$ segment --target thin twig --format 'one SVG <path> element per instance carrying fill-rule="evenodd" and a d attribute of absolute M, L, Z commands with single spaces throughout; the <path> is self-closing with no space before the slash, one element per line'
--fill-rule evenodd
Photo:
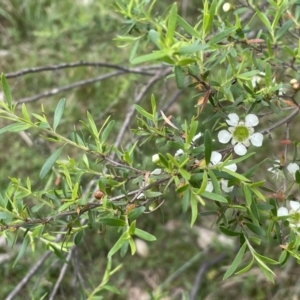
<path fill-rule="evenodd" d="M 295 107 L 297 108 L 293 110 L 291 114 L 290 114 L 286 117 L 280 120 L 269 127 L 259 132 L 265 135 L 266 134 L 267 134 L 281 125 L 285 123 L 291 122 L 291 121 L 299 112 L 300 107 Z"/>
<path fill-rule="evenodd" d="M 142 100 L 144 96 L 153 84 L 172 71 L 169 67 L 168 69 L 156 73 L 141 90 L 135 99 L 133 104 L 138 104 Z M 131 105 L 126 115 L 125 119 L 116 139 L 116 141 L 114 144 L 116 148 L 120 145 L 128 126 L 132 120 L 135 110 L 133 105 Z"/>
<path fill-rule="evenodd" d="M 196 276 L 191 293 L 190 294 L 190 300 L 195 300 L 198 292 L 202 284 L 205 273 L 209 270 L 208 269 L 219 263 L 227 257 L 227 254 L 223 253 L 212 260 L 210 261 L 201 263 Z"/>
<path fill-rule="evenodd" d="M 5 299 L 6 300 L 12 300 L 21 290 L 24 286 L 28 283 L 32 276 L 34 276 L 36 273 L 46 260 L 52 253 L 52 251 L 47 251 L 47 252 L 43 254 L 40 258 L 34 265 L 27 273 L 23 278 L 17 285 L 13 290 Z"/>
<path fill-rule="evenodd" d="M 23 76 L 27 74 L 48 71 L 55 71 L 68 68 L 83 67 L 83 66 L 88 67 L 99 67 L 115 69 L 122 71 L 124 73 L 136 73 L 144 75 L 151 75 L 151 74 L 142 68 L 137 68 L 137 70 L 130 68 L 122 67 L 118 65 L 114 64 L 99 62 L 77 62 L 73 63 L 63 63 L 58 65 L 54 65 L 37 67 L 29 68 L 10 73 L 5 74 L 5 77 L 9 79 L 9 78 L 13 78 Z M 157 68 L 157 65 L 152 67 Z"/>
<path fill-rule="evenodd" d="M 61 283 L 67 270 L 68 264 L 71 259 L 73 251 L 76 248 L 72 247 L 69 252 L 66 258 L 67 263 L 64 263 L 64 264 L 61 269 L 60 272 L 59 276 L 53 289 L 51 294 L 50 295 L 48 299 L 51 300 L 55 299 L 56 294 Z"/>
<path fill-rule="evenodd" d="M 28 228 L 29 225 L 42 224 L 46 224 L 54 220 L 56 220 L 70 215 L 79 216 L 88 211 L 96 208 L 101 206 L 103 204 L 100 202 L 96 203 L 92 202 L 93 203 L 89 203 L 82 207 L 81 211 L 76 210 L 64 211 L 56 215 L 50 216 L 43 219 L 42 218 L 38 219 L 29 219 L 23 222 L 15 224 L 7 225 L 1 225 L 0 227 L 0 231 L 3 231 L 9 229 L 17 229 L 25 227 Z M 136 189 L 138 190 L 131 191 L 126 194 L 122 194 L 108 199 L 109 202 L 117 201 L 147 190 L 164 183 L 170 179 L 170 177 L 168 177 L 156 181 L 142 188 Z"/>
<path fill-rule="evenodd" d="M 79 81 L 72 84 L 68 85 L 58 88 L 53 88 L 53 89 L 33 96 L 20 99 L 17 102 L 18 105 L 24 103 L 33 102 L 45 97 L 49 97 L 55 95 L 64 91 L 70 90 L 82 86 L 95 83 L 112 77 L 121 75 L 126 73 L 128 72 L 120 71 L 113 71 L 115 72 L 108 73 L 103 75 L 88 79 Z M 141 74 L 141 72 L 137 70 L 132 69 L 132 73 L 136 73 Z M 151 75 L 151 73 L 147 73 L 147 75 Z M 142 72 L 143 74 L 146 72 Z"/>

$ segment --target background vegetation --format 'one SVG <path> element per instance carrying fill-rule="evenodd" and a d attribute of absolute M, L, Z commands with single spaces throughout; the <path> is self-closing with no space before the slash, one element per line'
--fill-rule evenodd
<path fill-rule="evenodd" d="M 117 124 L 109 137 L 110 142 L 125 147 L 134 139 L 128 128 L 120 137 L 120 131 L 135 101 L 150 111 L 150 97 L 154 92 L 160 109 L 167 113 L 187 119 L 195 114 L 198 95 L 195 89 L 178 90 L 174 79 L 165 80 L 166 72 L 156 77 L 154 72 L 161 66 L 132 66 L 128 63 L 132 48 L 119 47 L 114 38 L 125 33 L 129 25 L 116 10 L 115 1 L 71 0 L 62 1 L 42 0 L 38 1 L 2 0 L 0 8 L 0 69 L 6 76 L 12 91 L 14 101 L 27 102 L 29 112 L 41 112 L 43 106 L 49 116 L 53 115 L 57 104 L 61 98 L 67 98 L 67 103 L 60 129 L 62 134 L 68 135 L 74 128 L 85 131 L 79 120 L 86 119 L 86 110 L 91 113 L 99 128 L 110 114 Z M 236 253 L 234 239 L 227 239 L 213 229 L 214 218 L 199 218 L 191 229 L 189 215 L 183 214 L 180 201 L 171 193 L 168 200 L 172 203 L 148 215 L 140 221 L 139 227 L 156 236 L 157 242 L 146 244 L 138 240 L 138 255 L 132 256 L 128 254 L 122 259 L 118 254 L 114 258 L 114 268 L 122 263 L 122 268 L 111 277 L 110 284 L 119 290 L 120 294 L 113 294 L 109 290 L 103 293 L 103 299 L 211 299 L 282 299 L 288 295 L 296 300 L 300 293 L 298 286 L 299 269 L 292 259 L 284 268 L 275 270 L 277 277 L 275 286 L 267 280 L 255 266 L 249 273 L 222 281 L 227 265 L 231 263 Z M 26 277 L 33 266 L 45 256 L 45 245 L 38 243 L 34 252 L 29 249 L 17 264 L 13 266 L 22 242 L 21 238 L 14 242 L 14 247 L 10 247 L 2 239 L 0 244 L 1 282 L 0 299 L 36 299 L 47 298 L 55 292 L 54 299 L 84 299 L 84 289 L 91 291 L 99 284 L 106 268 L 108 252 L 119 236 L 116 230 L 110 229 L 105 233 L 92 229 L 85 232 L 82 243 L 74 250 L 68 265 L 62 265 L 62 261 L 52 254 L 48 254 L 31 278 Z M 48 184 L 53 184 L 57 178 L 39 179 L 40 168 L 55 149 L 55 145 L 40 138 L 38 130 L 29 132 L 0 134 L 0 190 L 5 191 L 10 182 L 9 177 L 21 178 L 24 182 L 29 175 L 33 189 L 42 189 Z M 201 2 L 194 0 L 178 1 L 179 14 L 192 24 L 198 23 L 203 8 Z M 148 145 L 139 147 L 139 155 L 135 158 L 145 165 L 152 164 L 151 157 L 157 152 Z M 249 18 L 249 6 L 246 1 L 231 1 L 239 15 Z M 158 1 L 153 15 L 159 16 L 169 9 L 173 1 Z M 63 150 L 63 157 L 79 158 L 82 154 L 70 147 Z M 13 298 L 7 297 L 25 277 L 29 279 Z M 141 42 L 139 51 L 147 53 L 154 47 L 145 40 Z M 84 177 L 84 188 L 94 188 L 90 184 L 94 177 Z M 34 72 L 33 67 L 51 66 L 48 70 Z M 266 253 L 281 252 L 271 244 Z M 203 117 L 209 116 L 212 110 L 209 105 L 203 113 Z M 226 17 L 219 4 L 218 18 Z M 0 129 L 10 123 L 1 118 Z M 130 124 L 135 128 L 136 118 L 132 114 Z M 262 1 L 253 1 L 263 9 L 266 4 Z M 261 23 L 255 19 L 252 27 L 257 28 Z M 278 151 L 273 151 L 279 156 L 281 149 L 278 144 Z M 26 72 L 17 72 L 28 68 L 33 70 Z M 282 136 L 281 130 L 273 134 Z M 267 141 L 265 151 L 271 145 Z M 278 71 L 279 79 L 283 75 Z M 297 10 L 300 4 L 295 3 Z"/>

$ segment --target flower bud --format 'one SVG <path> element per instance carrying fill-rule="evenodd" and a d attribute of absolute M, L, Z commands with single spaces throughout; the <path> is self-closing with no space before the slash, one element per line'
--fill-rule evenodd
<path fill-rule="evenodd" d="M 223 11 L 226 12 L 227 12 L 232 9 L 232 7 L 230 3 L 229 2 L 225 2 L 222 7 Z"/>
<path fill-rule="evenodd" d="M 152 162 L 155 164 L 159 163 L 160 161 L 159 155 L 157 154 L 156 154 L 152 156 Z"/>
<path fill-rule="evenodd" d="M 300 83 L 298 82 L 297 82 L 293 84 L 292 87 L 294 91 L 299 91 L 300 89 Z"/>
<path fill-rule="evenodd" d="M 297 79 L 294 78 L 290 80 L 290 84 L 293 85 L 297 83 Z"/>

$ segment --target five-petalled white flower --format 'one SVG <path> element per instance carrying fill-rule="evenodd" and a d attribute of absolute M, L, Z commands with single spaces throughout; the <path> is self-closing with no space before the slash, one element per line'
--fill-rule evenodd
<path fill-rule="evenodd" d="M 222 159 L 222 155 L 218 152 L 214 151 L 212 151 L 211 156 L 211 160 L 210 158 L 211 164 L 210 162 L 209 166 L 215 166 L 220 164 Z M 233 190 L 233 186 L 229 187 L 228 186 L 228 180 L 222 178 L 220 181 L 222 190 L 227 193 L 231 192 Z M 228 169 L 234 172 L 237 170 L 237 165 L 234 163 L 227 165 L 223 168 Z M 208 192 L 212 192 L 213 190 L 213 185 L 211 180 L 208 181 L 208 182 L 205 190 Z"/>
<path fill-rule="evenodd" d="M 300 203 L 296 201 L 289 201 L 290 203 L 291 210 L 289 210 L 285 207 L 280 207 L 277 211 L 277 216 L 280 217 L 285 216 L 289 216 L 289 218 L 287 219 L 289 222 L 289 226 L 293 228 L 299 228 L 300 226 Z"/>
<path fill-rule="evenodd" d="M 226 122 L 230 127 L 226 130 L 221 130 L 218 134 L 218 138 L 221 143 L 226 144 L 231 140 L 232 145 L 234 145 L 234 152 L 241 156 L 246 154 L 247 149 L 250 145 L 250 140 L 253 146 L 259 147 L 262 146 L 263 136 L 260 132 L 254 133 L 254 126 L 258 125 L 259 121 L 257 116 L 253 114 L 249 114 L 245 116 L 245 121 L 240 121 L 238 115 L 234 113 L 230 113 Z"/>

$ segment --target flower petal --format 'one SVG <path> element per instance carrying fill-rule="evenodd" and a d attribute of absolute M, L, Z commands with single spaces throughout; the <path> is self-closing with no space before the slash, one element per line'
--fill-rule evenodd
<path fill-rule="evenodd" d="M 263 135 L 260 133 L 259 132 L 252 134 L 250 137 L 250 138 L 252 145 L 256 146 L 257 147 L 263 146 L 262 145 L 263 139 Z"/>
<path fill-rule="evenodd" d="M 299 210 L 300 206 L 300 203 L 296 201 L 290 201 L 290 205 L 293 211 L 295 211 Z"/>
<path fill-rule="evenodd" d="M 298 169 L 299 171 L 299 166 L 295 163 L 290 163 L 287 167 L 288 172 L 293 175 L 295 174 Z"/>
<path fill-rule="evenodd" d="M 214 191 L 213 190 L 213 185 L 211 181 L 209 180 L 207 183 L 207 185 L 205 189 L 205 191 L 210 192 Z"/>
<path fill-rule="evenodd" d="M 242 144 L 246 146 L 247 147 L 251 146 L 250 145 L 250 143 L 249 139 L 245 139 L 247 140 L 244 140 Z"/>
<path fill-rule="evenodd" d="M 280 207 L 277 211 L 277 216 L 279 217 L 283 216 L 287 216 L 289 215 L 288 210 L 286 207 Z"/>
<path fill-rule="evenodd" d="M 258 125 L 259 121 L 258 117 L 256 115 L 252 114 L 248 114 L 245 118 L 245 125 L 248 127 L 253 127 L 257 125 Z"/>
<path fill-rule="evenodd" d="M 234 186 L 228 187 L 228 180 L 222 179 L 221 180 L 221 187 L 224 192 L 227 193 L 231 192 L 233 190 Z"/>
<path fill-rule="evenodd" d="M 225 144 L 229 142 L 232 137 L 231 133 L 230 133 L 226 130 L 221 130 L 218 134 L 218 138 L 219 142 Z"/>
<path fill-rule="evenodd" d="M 192 141 L 194 142 L 202 136 L 202 134 L 200 131 L 198 134 L 193 137 Z"/>
<path fill-rule="evenodd" d="M 238 115 L 234 113 L 230 113 L 228 116 L 228 119 L 226 121 L 228 125 L 232 126 L 236 126 L 238 125 L 239 117 Z"/>
<path fill-rule="evenodd" d="M 174 156 L 176 157 L 181 155 L 185 152 L 181 149 L 180 149 L 178 150 L 177 150 Z"/>
<path fill-rule="evenodd" d="M 213 151 L 212 150 L 211 157 L 210 161 L 212 165 L 216 165 L 221 162 L 222 156 L 219 152 Z"/>
<path fill-rule="evenodd" d="M 247 149 L 243 144 L 239 143 L 235 145 L 234 148 L 234 152 L 239 155 L 241 156 L 246 154 L 247 153 Z"/>
<path fill-rule="evenodd" d="M 157 168 L 150 173 L 152 175 L 160 175 L 162 173 L 162 169 L 158 168 Z"/>
<path fill-rule="evenodd" d="M 233 164 L 227 165 L 223 168 L 225 168 L 234 172 L 237 170 L 237 166 L 234 162 Z"/>

